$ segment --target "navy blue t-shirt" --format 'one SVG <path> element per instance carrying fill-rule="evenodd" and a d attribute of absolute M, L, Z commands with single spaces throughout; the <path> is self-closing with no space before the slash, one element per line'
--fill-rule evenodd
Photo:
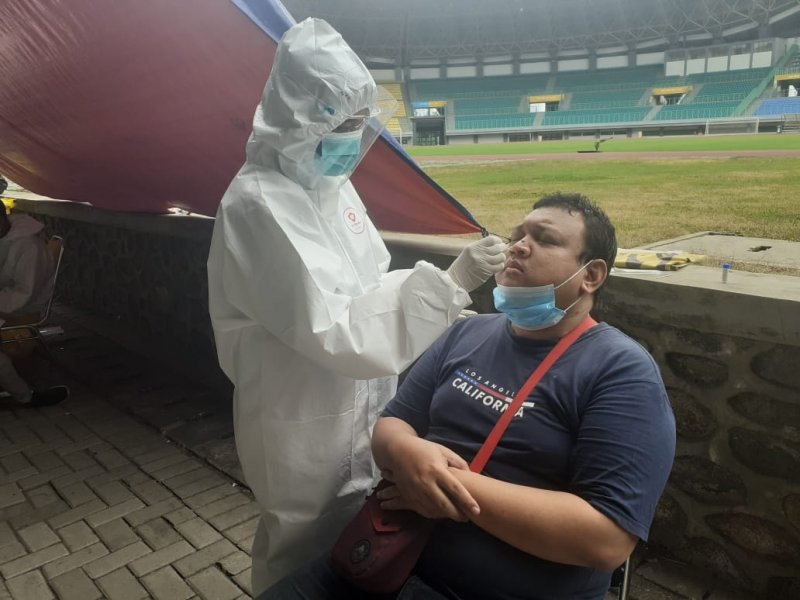
<path fill-rule="evenodd" d="M 578 495 L 629 533 L 645 540 L 671 468 L 675 449 L 675 421 L 656 363 L 640 345 L 616 329 L 602 322 L 582 335 L 548 371 L 510 423 L 482 474 L 500 480 Z M 400 418 L 412 425 L 421 437 L 445 445 L 470 462 L 516 392 L 556 343 L 551 341 L 533 341 L 514 334 L 504 314 L 475 316 L 451 327 L 417 362 L 382 415 Z M 428 583 L 457 598 L 600 599 L 609 586 L 610 572 L 550 562 L 515 549 L 471 523 L 440 522 L 416 569 Z"/>

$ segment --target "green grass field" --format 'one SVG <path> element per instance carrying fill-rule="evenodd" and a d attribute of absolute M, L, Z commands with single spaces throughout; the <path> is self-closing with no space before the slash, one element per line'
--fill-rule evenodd
<path fill-rule="evenodd" d="M 696 151 L 800 150 L 800 135 L 788 135 L 760 134 L 762 135 L 652 137 L 637 139 L 617 138 L 606 141 L 601 146 L 601 150 L 606 153 L 625 152 Z M 415 157 L 438 156 L 457 156 L 525 154 L 573 153 L 579 150 L 593 150 L 593 139 L 576 140 L 495 144 L 481 144 L 407 147 L 409 154 Z"/>
<path fill-rule="evenodd" d="M 423 164 L 425 171 L 456 198 L 490 231 L 504 235 L 526 214 L 536 199 L 553 191 L 580 192 L 597 201 L 609 214 L 617 227 L 620 247 L 632 247 L 701 231 L 729 232 L 752 237 L 800 241 L 800 157 L 710 157 L 639 158 L 607 160 L 547 159 L 467 163 Z M 800 149 L 800 136 L 762 136 L 641 140 L 624 140 L 641 152 L 645 146 L 654 150 L 670 149 L 709 150 L 712 144 L 751 150 L 761 143 L 763 149 Z M 528 145 L 507 144 L 499 146 L 440 147 L 439 152 L 472 150 L 488 156 L 494 148 L 504 153 L 509 148 Z M 554 142 L 552 146 L 568 152 L 571 142 Z M 550 141 L 533 146 L 551 147 Z"/>

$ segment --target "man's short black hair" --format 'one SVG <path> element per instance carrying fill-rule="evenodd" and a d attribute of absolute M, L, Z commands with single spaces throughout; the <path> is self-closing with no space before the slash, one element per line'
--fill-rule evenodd
<path fill-rule="evenodd" d="M 615 229 L 608 216 L 597 204 L 582 194 L 557 192 L 543 197 L 534 203 L 533 209 L 552 207 L 565 210 L 571 214 L 582 214 L 585 223 L 584 248 L 579 260 L 583 264 L 595 259 L 602 259 L 607 265 L 609 274 L 613 266 L 617 251 L 617 245 Z"/>

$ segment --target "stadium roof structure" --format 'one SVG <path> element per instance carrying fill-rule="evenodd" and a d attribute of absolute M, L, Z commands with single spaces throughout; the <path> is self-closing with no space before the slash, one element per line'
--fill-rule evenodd
<path fill-rule="evenodd" d="M 654 51 L 774 37 L 796 37 L 800 28 L 800 0 L 429 0 L 284 0 L 284 5 L 298 21 L 310 16 L 321 17 L 330 22 L 370 66 L 406 66 L 438 63 L 449 59 L 508 56 L 517 58 L 556 57 L 572 52 Z"/>

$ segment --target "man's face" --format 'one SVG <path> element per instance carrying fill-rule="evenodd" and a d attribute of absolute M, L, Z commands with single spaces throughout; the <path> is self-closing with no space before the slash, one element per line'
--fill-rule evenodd
<path fill-rule="evenodd" d="M 572 214 L 559 208 L 547 207 L 534 210 L 513 230 L 504 269 L 496 275 L 496 283 L 511 287 L 531 287 L 552 284 L 557 286 L 574 274 L 582 265 L 579 258 L 583 250 L 585 224 L 582 214 Z M 580 287 L 581 279 L 579 275 L 557 290 L 557 301 L 562 298 L 569 299 L 576 297 Z"/>

